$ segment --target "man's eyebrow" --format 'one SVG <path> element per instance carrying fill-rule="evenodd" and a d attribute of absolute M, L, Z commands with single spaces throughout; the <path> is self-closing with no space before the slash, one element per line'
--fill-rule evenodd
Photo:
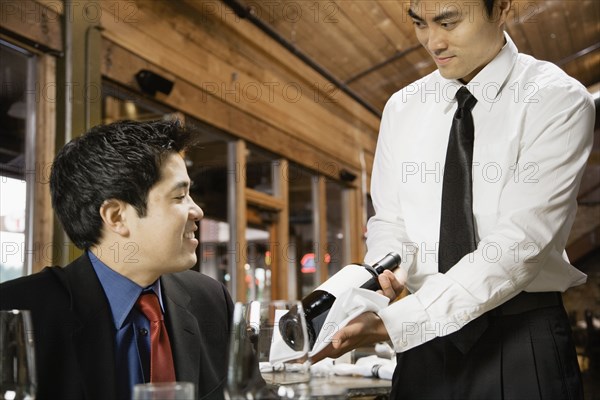
<path fill-rule="evenodd" d="M 409 8 L 408 11 L 408 16 L 419 21 L 424 21 L 423 18 L 422 18 L 416 14 L 413 10 Z"/>
<path fill-rule="evenodd" d="M 452 19 L 453 19 L 459 16 L 459 12 L 457 11 L 445 11 L 440 14 L 434 17 L 433 20 L 434 22 L 438 22 L 443 20 Z"/>
<path fill-rule="evenodd" d="M 181 182 L 177 182 L 171 189 L 171 191 L 174 191 L 182 188 L 186 189 L 190 186 L 190 182 L 186 181 L 179 181 Z"/>
<path fill-rule="evenodd" d="M 438 15 L 437 15 L 433 18 L 433 22 L 437 22 L 448 19 L 452 19 L 458 17 L 460 12 L 456 11 L 445 11 Z M 408 15 L 412 18 L 419 21 L 424 21 L 424 19 L 418 15 L 411 9 L 409 7 L 408 11 Z"/>

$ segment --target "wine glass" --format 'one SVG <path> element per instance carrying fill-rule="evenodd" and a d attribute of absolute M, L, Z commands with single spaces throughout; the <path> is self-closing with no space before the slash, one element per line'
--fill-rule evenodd
<path fill-rule="evenodd" d="M 25 310 L 10 310 L 8 311 L 0 311 L 0 399 L 31 400 L 35 398 L 37 383 L 35 365 L 35 361 L 33 327 L 30 312 Z"/>
<path fill-rule="evenodd" d="M 234 309 L 232 330 L 230 340 L 226 394 L 228 399 L 241 399 L 308 398 L 310 374 L 309 343 L 302 304 L 298 301 L 275 300 L 266 302 L 236 303 Z"/>
<path fill-rule="evenodd" d="M 147 383 L 134 385 L 132 400 L 195 400 L 195 384 L 188 382 L 166 382 L 162 383 Z"/>

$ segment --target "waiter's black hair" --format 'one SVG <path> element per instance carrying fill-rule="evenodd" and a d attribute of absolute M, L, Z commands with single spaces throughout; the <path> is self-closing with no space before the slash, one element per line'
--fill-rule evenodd
<path fill-rule="evenodd" d="M 496 0 L 483 0 L 485 5 L 488 16 L 489 17 L 491 18 L 493 15 L 493 9 L 494 1 Z"/>

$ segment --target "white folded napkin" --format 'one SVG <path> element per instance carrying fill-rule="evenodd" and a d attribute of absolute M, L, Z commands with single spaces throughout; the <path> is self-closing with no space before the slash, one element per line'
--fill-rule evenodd
<path fill-rule="evenodd" d="M 396 366 L 395 358 L 391 360 L 389 359 L 381 358 L 373 354 L 372 356 L 364 357 L 357 360 L 356 364 L 347 364 L 345 363 L 333 365 L 332 369 L 335 375 L 358 375 L 366 377 L 371 377 L 391 380 Z"/>
<path fill-rule="evenodd" d="M 314 364 L 312 364 L 310 369 L 311 375 L 318 376 L 328 376 L 334 374 L 333 369 L 336 360 L 332 358 L 325 358 L 320 361 Z"/>
<path fill-rule="evenodd" d="M 376 312 L 389 305 L 389 299 L 385 296 L 376 292 L 359 288 L 351 288 L 343 292 L 335 301 L 329 312 L 312 350 L 310 356 L 315 355 L 330 343 L 333 336 L 350 321 L 365 312 Z"/>

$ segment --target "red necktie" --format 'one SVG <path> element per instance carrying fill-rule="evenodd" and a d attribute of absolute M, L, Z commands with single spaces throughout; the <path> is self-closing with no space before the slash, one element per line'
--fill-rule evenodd
<path fill-rule="evenodd" d="M 162 312 L 160 306 L 157 295 L 149 292 L 150 293 L 143 293 L 138 299 L 136 304 L 138 308 L 146 317 L 150 322 L 150 339 L 151 343 L 150 347 L 151 351 L 150 358 L 150 382 L 175 382 L 175 374 L 174 365 L 170 343 Z"/>

